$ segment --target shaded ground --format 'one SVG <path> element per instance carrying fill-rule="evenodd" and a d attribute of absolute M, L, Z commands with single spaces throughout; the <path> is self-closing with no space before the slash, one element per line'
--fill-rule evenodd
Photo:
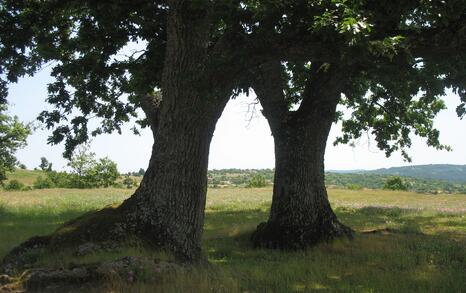
<path fill-rule="evenodd" d="M 109 280 L 97 288 L 87 288 L 86 290 L 126 292 L 152 292 L 156 290 L 167 292 L 266 292 L 311 291 L 315 290 L 369 292 L 461 292 L 466 286 L 466 251 L 466 196 L 456 195 L 424 195 L 404 192 L 329 190 L 330 199 L 340 220 L 360 232 L 390 228 L 382 233 L 359 233 L 353 241 L 343 241 L 320 245 L 302 252 L 287 252 L 252 249 L 248 238 L 258 223 L 266 219 L 270 204 L 271 188 L 259 189 L 241 189 L 209 190 L 204 239 L 204 251 L 213 266 L 196 269 L 187 273 L 170 275 L 153 282 L 142 269 L 137 272 L 137 282 L 120 279 Z M 121 201 L 132 192 L 125 190 L 104 189 L 100 190 L 50 190 L 0 193 L 0 258 L 16 245 L 33 235 L 50 233 L 60 224 L 85 212 Z M 142 247 L 81 257 L 64 254 L 52 255 L 42 255 L 39 259 L 39 264 L 55 267 L 69 267 L 71 263 L 87 263 L 115 258 L 125 255 L 148 255 Z"/>

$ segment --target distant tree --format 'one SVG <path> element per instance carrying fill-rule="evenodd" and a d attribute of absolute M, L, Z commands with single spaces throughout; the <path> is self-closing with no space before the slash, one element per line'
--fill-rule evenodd
<path fill-rule="evenodd" d="M 267 186 L 266 178 L 262 175 L 260 174 L 256 174 L 250 179 L 247 185 L 247 187 L 254 188 L 264 187 Z"/>
<path fill-rule="evenodd" d="M 142 168 L 141 167 L 137 173 L 138 176 L 144 176 L 145 172 L 146 171 Z"/>
<path fill-rule="evenodd" d="M 401 177 L 397 176 L 395 177 L 393 177 L 387 180 L 383 188 L 385 189 L 394 190 L 408 190 L 408 188 Z"/>
<path fill-rule="evenodd" d="M 8 105 L 0 102 L 0 185 L 7 178 L 6 173 L 8 171 L 14 171 L 14 168 L 17 163 L 17 160 L 14 154 L 19 149 L 25 146 L 27 137 L 31 134 L 31 130 L 30 126 L 19 121 L 16 116 L 11 116 L 7 113 Z"/>
<path fill-rule="evenodd" d="M 125 185 L 126 188 L 131 188 L 135 186 L 137 186 L 137 182 L 132 178 L 130 176 L 126 175 L 123 180 L 122 182 L 124 186 Z"/>
<path fill-rule="evenodd" d="M 27 166 L 25 164 L 21 163 L 19 163 L 18 166 L 20 169 L 25 170 L 27 169 Z"/>
<path fill-rule="evenodd" d="M 43 171 L 52 171 L 52 163 L 48 161 L 45 157 L 42 157 L 40 158 L 41 162 L 39 166 L 39 168 Z"/>
<path fill-rule="evenodd" d="M 120 174 L 119 175 L 117 164 L 113 161 L 106 157 L 101 159 L 96 162 L 94 167 L 89 170 L 89 174 L 87 176 L 89 180 L 93 182 L 96 187 L 109 187 L 115 184 L 116 180 L 119 178 Z"/>
<path fill-rule="evenodd" d="M 75 152 L 71 156 L 67 165 L 71 168 L 71 173 L 76 175 L 83 178 L 86 174 L 89 174 L 90 170 L 94 168 L 96 164 L 95 153 L 91 152 L 89 144 L 85 144 L 78 147 Z"/>

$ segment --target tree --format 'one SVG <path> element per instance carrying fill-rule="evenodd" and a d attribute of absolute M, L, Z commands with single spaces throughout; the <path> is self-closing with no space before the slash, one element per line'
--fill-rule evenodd
<path fill-rule="evenodd" d="M 299 43 L 288 57 L 279 56 L 273 61 L 265 62 L 250 72 L 249 79 L 263 107 L 263 112 L 269 123 L 275 142 L 276 166 L 272 207 L 268 221 L 259 225 L 252 238 L 256 246 L 288 248 L 300 248 L 340 236 L 351 236 L 351 230 L 340 223 L 330 207 L 324 183 L 324 156 L 327 139 L 332 123 L 337 120 L 342 119 L 343 134 L 335 143 L 349 143 L 367 131 L 373 135 L 378 145 L 388 156 L 398 150 L 409 161 L 407 150 L 411 144 L 411 133 L 426 138 L 428 145 L 440 149 L 449 149 L 439 142 L 439 133 L 433 126 L 432 118 L 445 107 L 441 97 L 449 87 L 462 98 L 456 112 L 462 118 L 465 114 L 466 90 L 465 26 L 466 1 L 434 1 L 322 1 L 318 4 L 311 1 L 297 1 L 292 4 L 271 2 L 255 22 L 262 24 L 257 30 L 267 31 L 269 36 L 280 34 L 301 34 L 303 40 L 317 40 L 313 42 Z M 347 118 L 337 111 L 339 103 L 353 113 Z"/>
<path fill-rule="evenodd" d="M 52 171 L 52 163 L 51 163 L 44 157 L 39 158 L 41 159 L 41 164 L 40 162 L 39 168 L 43 171 Z"/>
<path fill-rule="evenodd" d="M 90 171 L 90 177 L 94 180 L 96 187 L 103 187 L 107 188 L 115 184 L 116 181 L 120 176 L 117 165 L 114 161 L 110 160 L 107 156 L 106 158 L 99 159 L 95 165 Z"/>
<path fill-rule="evenodd" d="M 13 171 L 17 161 L 16 157 L 14 155 L 17 150 L 25 146 L 27 137 L 31 134 L 31 130 L 29 126 L 20 122 L 16 116 L 10 116 L 7 112 L 7 105 L 0 102 L 0 183 L 1 185 L 6 178 L 7 180 L 6 172 Z"/>
<path fill-rule="evenodd" d="M 395 177 L 389 178 L 386 182 L 383 188 L 385 189 L 394 190 L 404 190 L 402 191 L 408 190 L 408 188 L 403 181 L 403 180 L 401 177 L 397 176 Z"/>
<path fill-rule="evenodd" d="M 264 176 L 260 174 L 256 174 L 250 179 L 247 185 L 247 187 L 251 187 L 258 188 L 267 186 L 266 178 Z"/>
<path fill-rule="evenodd" d="M 39 119 L 54 132 L 48 141 L 52 143 L 65 142 L 65 156 L 70 158 L 76 146 L 88 140 L 90 136 L 121 130 L 121 125 L 137 115 L 137 109 L 142 108 L 147 117 L 138 121 L 140 126 L 151 126 L 154 138 L 151 159 L 141 183 L 135 194 L 116 209 L 105 209 L 92 216 L 92 221 L 85 218 L 65 224 L 58 237 L 45 237 L 44 242 L 53 247 L 62 247 L 84 241 L 101 241 L 126 238 L 131 234 L 156 248 L 171 252 L 180 260 L 197 262 L 201 257 L 201 242 L 206 190 L 206 180 L 209 146 L 216 123 L 236 84 L 237 77 L 241 72 L 239 59 L 247 55 L 241 49 L 244 43 L 241 37 L 245 29 L 239 25 L 237 11 L 242 9 L 239 1 L 134 1 L 130 3 L 116 1 L 4 1 L 0 8 L 1 41 L 0 51 L 1 91 L 1 98 L 5 98 L 7 84 L 26 74 L 32 75 L 46 63 L 52 64 L 52 75 L 56 80 L 48 85 L 49 94 L 48 101 L 55 109 L 42 112 Z M 92 116 L 100 121 L 100 127 L 91 130 L 88 123 Z M 126 56 L 131 46 L 139 47 Z"/>

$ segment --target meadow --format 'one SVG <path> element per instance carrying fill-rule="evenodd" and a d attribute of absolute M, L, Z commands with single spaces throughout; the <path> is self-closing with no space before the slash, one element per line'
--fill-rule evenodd
<path fill-rule="evenodd" d="M 187 272 L 167 276 L 157 282 L 147 281 L 142 273 L 137 282 L 129 283 L 124 280 L 113 280 L 85 290 L 99 292 L 309 292 L 313 291 L 378 292 L 464 292 L 466 287 L 466 195 L 434 195 L 394 191 L 329 189 L 329 198 L 340 220 L 358 232 L 353 240 L 340 240 L 330 243 L 323 243 L 304 251 L 294 252 L 253 249 L 249 241 L 250 235 L 259 222 L 266 220 L 271 201 L 272 188 L 238 188 L 210 189 L 208 193 L 203 248 L 210 265 L 199 267 Z M 119 203 L 130 195 L 133 190 L 108 188 L 88 190 L 68 189 L 57 189 L 10 192 L 0 191 L 0 259 L 16 245 L 32 236 L 50 233 L 62 223 L 86 212 L 99 209 L 107 205 Z M 45 254 L 40 261 L 41 265 L 65 267 L 72 263 L 89 262 L 126 255 L 142 255 L 150 253 L 142 247 L 81 257 L 61 254 Z"/>

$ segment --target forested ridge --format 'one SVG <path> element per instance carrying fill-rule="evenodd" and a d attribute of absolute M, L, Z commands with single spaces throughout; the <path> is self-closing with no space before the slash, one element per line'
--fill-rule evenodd
<path fill-rule="evenodd" d="M 424 193 L 466 193 L 466 183 L 459 181 L 455 182 L 454 170 L 460 170 L 465 166 L 457 165 L 427 165 L 425 166 L 399 167 L 395 168 L 371 170 L 343 171 L 337 171 L 333 170 L 326 173 L 325 180 L 327 186 L 330 187 L 353 189 L 367 188 L 372 189 L 382 189 L 387 181 L 395 176 L 400 176 L 408 187 L 408 190 Z M 241 187 L 248 186 L 253 177 L 263 177 L 267 184 L 272 184 L 274 171 L 273 169 L 236 169 L 209 170 L 208 175 L 209 187 Z M 444 179 L 429 179 L 429 175 L 433 176 L 442 174 Z M 443 166 L 443 174 L 439 171 L 435 171 L 435 166 Z M 410 172 L 410 170 L 417 170 L 417 167 L 425 172 Z M 454 176 L 449 177 L 450 173 Z"/>

